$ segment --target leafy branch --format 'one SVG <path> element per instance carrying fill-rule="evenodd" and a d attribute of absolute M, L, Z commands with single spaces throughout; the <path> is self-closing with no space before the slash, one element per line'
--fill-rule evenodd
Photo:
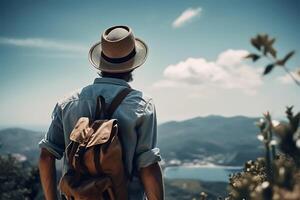
<path fill-rule="evenodd" d="M 271 116 L 269 112 L 264 113 L 264 118 L 255 124 L 260 128 L 260 133 L 257 138 L 264 143 L 265 149 L 265 156 L 262 158 L 258 158 L 255 160 L 246 162 L 243 171 L 231 175 L 229 179 L 229 195 L 223 200 L 239 200 L 243 199 L 256 200 L 272 200 L 283 199 L 296 200 L 300 199 L 300 119 L 300 112 L 294 114 L 292 106 L 286 108 L 286 115 L 289 122 L 272 120 Z M 275 147 L 277 146 L 279 147 L 277 153 Z"/>
<path fill-rule="evenodd" d="M 248 54 L 245 58 L 252 59 L 253 62 L 255 62 L 261 58 L 263 57 L 267 58 L 270 62 L 265 68 L 263 74 L 264 75 L 266 75 L 270 73 L 275 67 L 279 67 L 283 68 L 285 72 L 289 75 L 296 84 L 296 85 L 300 87 L 300 82 L 286 66 L 287 61 L 295 54 L 295 51 L 291 51 L 287 54 L 281 59 L 277 59 L 277 51 L 273 46 L 276 40 L 275 38 L 270 38 L 267 34 L 261 35 L 263 34 L 259 34 L 255 37 L 251 39 L 251 44 L 260 52 L 258 53 L 252 53 Z M 300 71 L 299 69 L 298 75 L 300 76 Z"/>

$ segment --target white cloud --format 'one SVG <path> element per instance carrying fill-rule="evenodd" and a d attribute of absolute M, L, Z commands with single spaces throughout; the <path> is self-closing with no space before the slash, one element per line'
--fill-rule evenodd
<path fill-rule="evenodd" d="M 0 45 L 9 45 L 21 47 L 38 48 L 42 49 L 55 50 L 76 53 L 87 53 L 88 49 L 87 47 L 82 45 L 57 41 L 56 40 L 52 40 L 39 38 L 8 38 L 0 37 Z"/>
<path fill-rule="evenodd" d="M 255 68 L 244 63 L 242 58 L 249 53 L 244 50 L 234 50 L 230 49 L 221 53 L 218 57 L 216 61 L 208 61 L 203 58 L 189 58 L 176 64 L 167 66 L 163 73 L 164 79 L 154 84 L 154 88 L 179 87 L 184 87 L 184 86 L 200 88 L 202 89 L 205 88 L 209 89 L 215 87 L 225 89 L 239 89 L 248 95 L 252 95 L 256 94 L 257 90 L 262 84 L 261 74 L 262 68 Z"/>
<path fill-rule="evenodd" d="M 277 78 L 281 83 L 285 84 L 289 84 L 294 83 L 294 81 L 289 74 L 286 74 Z M 300 77 L 297 71 L 297 70 L 293 72 L 290 73 L 295 77 L 296 81 L 297 79 L 300 83 Z"/>
<path fill-rule="evenodd" d="M 182 26 L 186 23 L 191 21 L 194 18 L 198 16 L 200 16 L 201 12 L 202 12 L 202 8 L 198 7 L 199 8 L 189 8 L 182 12 L 180 16 L 173 21 L 172 25 L 174 28 L 178 28 Z"/>

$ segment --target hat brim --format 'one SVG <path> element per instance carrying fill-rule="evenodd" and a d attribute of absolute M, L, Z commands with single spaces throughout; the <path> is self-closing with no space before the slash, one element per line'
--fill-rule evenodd
<path fill-rule="evenodd" d="M 93 67 L 94 67 L 99 70 L 106 72 L 113 73 L 123 73 L 131 71 L 134 69 L 139 67 L 145 62 L 147 57 L 148 51 L 147 45 L 141 40 L 137 38 L 135 38 L 135 43 L 136 53 L 134 57 L 129 60 L 125 62 L 119 63 L 111 63 L 105 60 L 101 55 L 102 50 L 101 46 L 101 42 L 94 44 L 91 48 L 89 52 L 89 60 Z"/>

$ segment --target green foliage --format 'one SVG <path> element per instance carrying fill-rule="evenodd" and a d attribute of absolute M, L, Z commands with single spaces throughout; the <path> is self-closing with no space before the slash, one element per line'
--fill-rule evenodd
<path fill-rule="evenodd" d="M 250 161 L 246 162 L 242 172 L 232 174 L 229 179 L 228 195 L 224 200 L 239 200 L 243 199 L 248 200 L 284 200 L 282 199 L 296 200 L 300 200 L 300 117 L 300 111 L 296 114 L 293 113 L 293 107 L 287 107 L 286 112 L 288 122 L 279 122 L 271 119 L 271 116 L 268 112 L 264 114 L 264 118 L 255 124 L 261 129 L 258 138 L 264 144 L 265 150 L 265 157 L 258 158 L 254 161 Z M 279 154 L 276 154 L 276 146 L 278 142 Z M 273 137 L 273 133 L 277 136 L 277 140 Z M 206 197 L 201 198 L 206 200 Z"/>
<path fill-rule="evenodd" d="M 295 54 L 295 51 L 292 51 L 288 53 L 283 59 L 279 60 L 277 60 L 276 64 L 280 66 L 284 66 L 287 61 Z"/>
<path fill-rule="evenodd" d="M 263 34 L 258 34 L 256 37 L 251 39 L 251 43 L 258 51 L 263 52 L 263 56 L 264 55 L 270 54 L 272 57 L 276 58 L 277 51 L 274 49 L 273 45 L 275 42 L 275 38 L 268 38 L 270 37 L 266 34 L 262 35 Z"/>
<path fill-rule="evenodd" d="M 0 199 L 8 199 L 19 200 L 34 199 L 37 195 L 40 187 L 39 182 L 39 177 L 38 168 L 29 166 L 25 163 L 19 161 L 15 158 L 9 155 L 4 155 L 6 156 L 1 155 L 0 158 Z"/>
<path fill-rule="evenodd" d="M 251 60 L 254 62 L 261 58 L 261 56 L 254 53 L 250 53 L 252 54 L 248 54 L 245 58 L 253 59 Z"/>
<path fill-rule="evenodd" d="M 263 75 L 265 75 L 271 72 L 272 70 L 275 66 L 274 64 L 270 64 L 268 65 L 267 65 L 263 73 Z"/>
<path fill-rule="evenodd" d="M 261 158 L 260 158 L 255 161 L 249 161 L 245 164 L 243 172 L 237 173 L 231 176 L 229 180 L 230 180 L 229 187 L 229 195 L 226 199 L 230 200 L 245 199 L 252 199 L 256 189 L 258 185 L 262 185 L 266 180 L 267 179 L 266 170 L 266 164 L 265 159 Z"/>
<path fill-rule="evenodd" d="M 279 200 L 283 199 L 298 200 L 300 197 L 300 170 L 296 166 L 295 161 L 288 156 L 284 155 L 278 155 L 272 163 L 272 167 L 273 171 L 272 176 L 272 182 L 268 180 L 267 174 L 266 173 L 265 158 L 260 158 L 255 161 L 248 161 L 248 167 L 245 166 L 244 171 L 240 173 L 235 174 L 230 178 L 229 191 L 229 196 L 224 199 L 229 200 L 238 200 L 242 199 L 257 200 Z"/>
<path fill-rule="evenodd" d="M 251 53 L 244 58 L 251 59 L 254 63 L 258 60 L 263 57 L 267 59 L 270 63 L 266 65 L 265 69 L 264 70 L 263 75 L 266 75 L 270 73 L 275 67 L 280 67 L 284 69 L 299 87 L 300 83 L 288 69 L 285 65 L 286 65 L 287 61 L 295 54 L 295 51 L 291 51 L 285 55 L 282 59 L 278 59 L 277 56 L 277 51 L 273 46 L 276 40 L 275 38 L 268 37 L 270 36 L 266 34 L 259 34 L 255 37 L 253 39 L 252 37 L 250 41 L 253 47 L 255 47 L 258 52 L 259 53 Z M 300 71 L 299 69 L 298 74 L 300 77 Z"/>
<path fill-rule="evenodd" d="M 289 122 L 279 122 L 271 120 L 271 117 L 269 113 L 264 114 L 264 119 L 258 122 L 257 124 L 261 132 L 258 138 L 265 144 L 266 154 L 264 158 L 260 158 L 255 161 L 248 161 L 245 165 L 243 172 L 235 174 L 230 177 L 229 192 L 229 196 L 225 199 L 229 200 L 248 199 L 263 200 L 274 199 L 272 200 L 289 199 L 293 200 L 300 199 L 300 134 L 300 130 L 299 126 L 300 122 L 300 112 L 295 115 L 292 110 L 293 107 L 287 107 L 286 113 Z M 275 155 L 275 147 L 276 143 L 273 137 L 273 132 L 278 136 L 279 142 L 279 148 L 282 153 L 279 155 Z"/>
<path fill-rule="evenodd" d="M 276 126 L 273 127 L 274 131 L 280 139 L 280 141 L 279 146 L 282 152 L 283 152 L 292 158 L 295 162 L 298 168 L 300 168 L 300 130 L 299 126 L 300 122 L 300 112 L 298 112 L 295 116 L 293 113 L 292 108 L 294 107 L 287 107 L 286 113 L 289 121 L 288 123 L 284 123 L 284 122 L 280 123 Z"/>
<path fill-rule="evenodd" d="M 201 192 L 200 195 L 200 200 L 205 200 L 206 199 L 208 195 L 204 192 Z"/>

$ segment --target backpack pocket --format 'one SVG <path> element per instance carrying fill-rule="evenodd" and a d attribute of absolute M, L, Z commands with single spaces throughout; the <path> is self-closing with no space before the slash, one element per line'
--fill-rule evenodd
<path fill-rule="evenodd" d="M 61 179 L 59 185 L 59 187 L 64 196 L 67 200 L 114 200 L 116 199 L 114 195 L 113 189 L 113 185 L 110 177 L 105 175 L 100 177 L 79 177 L 73 170 L 69 170 Z"/>

